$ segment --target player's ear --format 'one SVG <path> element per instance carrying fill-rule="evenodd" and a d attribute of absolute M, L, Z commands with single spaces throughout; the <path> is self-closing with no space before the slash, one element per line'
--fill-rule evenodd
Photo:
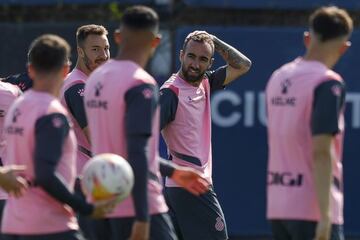
<path fill-rule="evenodd" d="M 182 62 L 183 58 L 184 58 L 184 54 L 185 54 L 183 50 L 180 50 L 179 57 L 180 62 Z"/>
<path fill-rule="evenodd" d="M 345 41 L 347 42 L 344 42 L 340 49 L 340 53 L 343 54 L 346 52 L 349 47 L 351 47 L 351 42 L 349 41 Z"/>
<path fill-rule="evenodd" d="M 116 29 L 113 36 L 114 36 L 114 40 L 117 45 L 121 45 L 120 44 L 122 40 L 121 31 L 118 29 Z"/>
<path fill-rule="evenodd" d="M 153 48 L 157 48 L 161 41 L 161 35 L 157 35 L 152 41 L 151 46 Z"/>
<path fill-rule="evenodd" d="M 82 48 L 78 46 L 77 49 L 78 56 L 83 57 L 84 57 L 85 54 L 83 49 Z"/>
<path fill-rule="evenodd" d="M 28 76 L 29 74 L 30 79 L 34 79 L 35 75 L 34 69 L 32 65 L 29 63 L 27 65 Z"/>
<path fill-rule="evenodd" d="M 305 47 L 307 48 L 310 44 L 311 37 L 309 32 L 307 31 L 305 31 L 304 34 L 303 39 Z"/>
<path fill-rule="evenodd" d="M 210 63 L 207 69 L 208 70 L 211 68 L 214 61 L 214 58 L 211 58 L 210 61 Z"/>
<path fill-rule="evenodd" d="M 66 64 L 65 64 L 62 71 L 63 78 L 65 78 L 68 74 L 70 70 L 71 63 L 70 62 Z"/>

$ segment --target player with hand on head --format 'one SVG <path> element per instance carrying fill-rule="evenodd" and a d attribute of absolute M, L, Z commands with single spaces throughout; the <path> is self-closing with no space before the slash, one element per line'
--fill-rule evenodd
<path fill-rule="evenodd" d="M 202 176 L 212 185 L 212 159 L 211 136 L 211 119 L 210 96 L 212 91 L 221 89 L 248 71 L 251 65 L 251 61 L 236 49 L 215 36 L 203 31 L 194 31 L 187 36 L 180 54 L 181 69 L 164 83 L 160 90 L 161 124 L 162 134 L 167 145 L 170 160 L 178 165 L 190 167 L 200 172 Z M 189 193 L 171 179 L 167 178 L 165 192 L 173 222 L 181 239 L 191 240 L 206 239 L 228 239 L 224 216 L 212 186 L 208 192 L 197 197 Z M 215 70 L 210 70 L 214 60 L 213 55 L 216 50 L 228 64 Z"/>
<path fill-rule="evenodd" d="M 266 99 L 268 118 L 268 142 L 269 148 L 268 171 L 267 200 L 267 217 L 271 223 L 274 239 L 283 240 L 333 240 L 344 239 L 342 227 L 343 223 L 343 195 L 342 156 L 344 124 L 345 85 L 340 75 L 331 70 L 345 52 L 350 45 L 349 38 L 353 29 L 353 21 L 345 10 L 333 6 L 319 8 L 309 18 L 309 32 L 305 32 L 304 41 L 307 50 L 304 56 L 284 65 L 273 73 L 266 87 Z M 284 174 L 286 181 L 278 181 Z"/>
<path fill-rule="evenodd" d="M 100 217 L 113 209 L 114 201 L 94 204 L 90 204 L 72 192 L 76 175 L 76 140 L 70 123 L 68 119 L 68 113 L 57 99 L 64 79 L 69 71 L 69 65 L 70 47 L 65 40 L 55 35 L 46 34 L 37 38 L 32 42 L 28 54 L 28 69 L 29 75 L 33 81 L 33 88 L 15 100 L 6 115 L 4 127 L 7 145 L 6 150 L 5 166 L 15 164 L 24 165 L 23 176 L 31 185 L 21 198 L 9 197 L 4 209 L 2 230 L 3 236 L 6 240 L 21 239 L 53 240 L 64 239 L 82 239 L 78 232 L 78 226 L 73 210 L 89 216 Z"/>

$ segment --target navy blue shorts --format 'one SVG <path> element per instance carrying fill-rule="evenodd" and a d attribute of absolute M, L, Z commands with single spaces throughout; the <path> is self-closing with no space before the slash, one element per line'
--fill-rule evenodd
<path fill-rule="evenodd" d="M 313 221 L 289 220 L 270 220 L 274 240 L 313 240 L 315 236 L 316 227 L 317 223 Z M 344 240 L 343 228 L 342 225 L 337 225 L 333 224 L 331 230 L 331 235 L 330 240 Z"/>
<path fill-rule="evenodd" d="M 130 236 L 133 224 L 135 219 L 131 217 L 132 218 L 111 218 L 99 220 L 96 220 L 96 224 L 97 240 L 127 240 Z M 151 215 L 150 228 L 150 240 L 177 240 L 176 234 L 170 218 L 168 214 L 164 213 L 165 214 L 159 214 Z"/>
<path fill-rule="evenodd" d="M 228 239 L 227 229 L 223 212 L 212 187 L 208 192 L 199 196 L 196 196 L 179 187 L 165 187 L 165 195 L 167 203 L 170 209 L 169 213 L 172 219 L 177 233 L 180 240 L 198 240 L 202 239 L 211 240 L 224 240 Z"/>
<path fill-rule="evenodd" d="M 19 235 L 7 234 L 3 234 L 3 240 L 86 240 L 79 232 L 75 231 L 65 231 L 67 232 L 63 232 L 51 234 L 33 235 Z"/>

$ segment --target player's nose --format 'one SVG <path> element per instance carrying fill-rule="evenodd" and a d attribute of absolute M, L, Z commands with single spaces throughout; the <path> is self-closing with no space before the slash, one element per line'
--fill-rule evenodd
<path fill-rule="evenodd" d="M 99 57 L 106 60 L 109 58 L 109 54 L 108 50 L 104 49 L 103 52 L 102 50 Z"/>
<path fill-rule="evenodd" d="M 190 66 L 195 69 L 199 69 L 200 65 L 200 64 L 199 60 L 195 59 L 191 62 L 191 65 Z"/>

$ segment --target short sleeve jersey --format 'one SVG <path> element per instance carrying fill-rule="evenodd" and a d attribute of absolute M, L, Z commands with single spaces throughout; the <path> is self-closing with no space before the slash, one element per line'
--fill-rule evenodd
<path fill-rule="evenodd" d="M 308 61 L 301 58 L 297 58 L 274 72 L 267 85 L 266 92 L 266 100 L 268 115 L 268 139 L 269 151 L 267 197 L 267 215 L 269 219 L 292 219 L 318 221 L 320 216 L 313 178 L 312 136 L 322 134 L 333 135 L 331 146 L 333 169 L 333 183 L 331 189 L 331 208 L 332 224 L 343 224 L 342 152 L 343 146 L 344 120 L 344 85 L 341 77 L 321 63 L 316 61 Z"/>
<path fill-rule="evenodd" d="M 3 130 L 4 124 L 5 116 L 10 106 L 21 93 L 20 89 L 14 85 L 0 81 L 0 100 L 1 98 L 0 105 L 0 163 L 2 166 L 2 162 L 5 157 L 5 152 L 6 142 L 4 136 L 4 128 Z M 5 199 L 7 198 L 7 194 L 1 190 L 0 191 L 0 199 Z"/>
<path fill-rule="evenodd" d="M 203 177 L 212 183 L 212 158 L 211 135 L 211 118 L 210 95 L 213 90 L 221 89 L 224 87 L 224 83 L 226 76 L 226 68 L 225 66 L 213 71 L 207 72 L 199 86 L 194 86 L 188 83 L 177 74 L 172 75 L 170 79 L 165 82 L 161 88 L 160 93 L 161 117 L 161 122 L 162 134 L 167 145 L 169 158 L 173 162 L 182 166 L 189 166 L 201 172 Z M 165 186 L 174 187 L 178 185 L 167 177 Z"/>
<path fill-rule="evenodd" d="M 87 126 L 87 121 L 85 111 L 84 103 L 83 101 L 85 84 L 87 77 L 83 72 L 76 68 L 74 68 L 72 72 L 69 73 L 64 82 L 61 92 L 61 102 L 66 108 L 70 114 L 71 119 L 74 125 L 74 130 L 77 140 L 78 144 L 77 151 L 77 168 L 78 174 L 80 174 L 84 165 L 87 161 L 91 157 L 90 144 L 85 135 L 82 129 Z"/>
<path fill-rule="evenodd" d="M 127 159 L 127 146 L 126 137 L 128 129 L 140 131 L 142 128 L 146 128 L 142 132 L 147 132 L 151 135 L 148 146 L 148 160 L 149 174 L 157 178 L 149 178 L 148 183 L 148 191 L 149 213 L 154 214 L 166 212 L 168 210 L 162 192 L 162 186 L 158 179 L 161 179 L 159 170 L 158 153 L 159 127 L 159 107 L 157 106 L 155 115 L 151 126 L 143 125 L 136 127 L 136 123 L 141 122 L 136 119 L 131 123 L 124 118 L 127 116 L 126 99 L 131 98 L 134 88 L 143 84 L 150 84 L 156 86 L 156 82 L 148 73 L 135 63 L 130 61 L 125 61 L 109 60 L 94 71 L 89 77 L 86 83 L 85 92 L 85 106 L 89 127 L 91 134 L 92 150 L 94 154 L 107 153 L 113 153 L 121 156 Z M 135 211 L 132 196 L 130 196 L 117 206 L 115 210 L 109 217 L 131 217 L 135 216 Z M 153 92 L 146 88 L 141 91 L 142 98 L 152 98 Z M 126 126 L 127 121 L 132 126 Z M 130 114 L 134 116 L 137 114 Z"/>
<path fill-rule="evenodd" d="M 59 113 L 68 116 L 67 111 L 55 97 L 46 93 L 30 90 L 28 90 L 25 94 L 16 99 L 10 108 L 6 116 L 4 128 L 7 143 L 5 164 L 12 164 L 25 165 L 26 169 L 23 176 L 30 182 L 35 182 L 34 158 L 35 144 L 35 129 L 38 119 L 50 114 Z M 3 233 L 23 235 L 36 234 L 44 234 L 74 230 L 78 229 L 76 218 L 74 213 L 70 207 L 57 201 L 49 195 L 41 188 L 41 187 L 31 186 L 21 198 L 9 197 L 6 204 L 3 215 L 2 228 Z M 62 181 L 69 191 L 73 191 L 76 174 L 75 160 L 76 142 L 75 136 L 73 130 L 70 130 L 66 136 L 60 160 L 56 168 L 56 174 Z M 55 118 L 51 121 L 54 127 L 62 127 L 63 120 Z"/>

